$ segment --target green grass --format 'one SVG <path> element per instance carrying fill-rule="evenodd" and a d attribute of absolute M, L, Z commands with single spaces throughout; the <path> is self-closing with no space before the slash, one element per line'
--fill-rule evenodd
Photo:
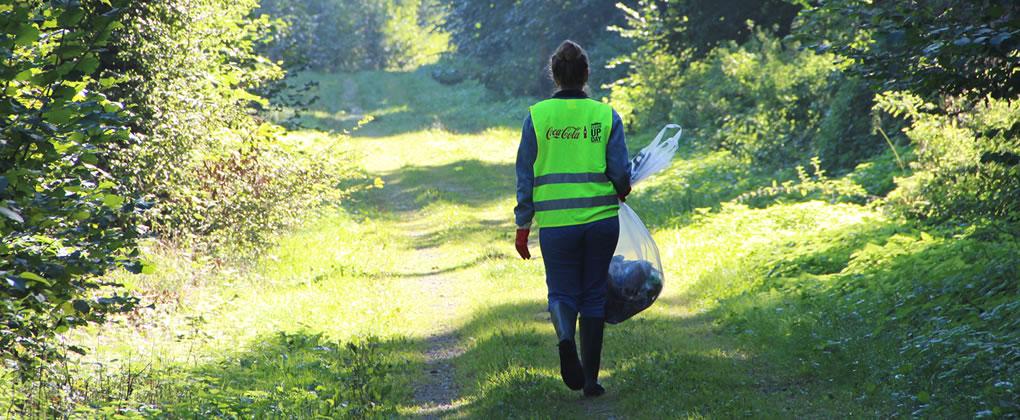
<path fill-rule="evenodd" d="M 78 413 L 188 417 L 387 417 L 416 415 L 420 407 L 412 388 L 428 379 L 424 353 L 435 334 L 453 334 L 463 351 L 452 359 L 459 396 L 448 417 L 626 418 L 846 417 L 1009 415 L 1016 412 L 1018 279 L 1020 244 L 990 227 L 934 231 L 885 213 L 880 207 L 784 197 L 751 208 L 733 201 L 739 194 L 794 177 L 793 173 L 760 174 L 725 153 L 686 147 L 670 170 L 638 187 L 628 202 L 646 220 L 660 248 L 667 275 L 665 292 L 654 306 L 631 321 L 607 329 L 602 378 L 610 392 L 602 399 L 586 400 L 560 383 L 552 328 L 544 311 L 545 285 L 541 258 L 521 262 L 512 250 L 513 161 L 526 100 L 498 101 L 474 83 L 445 88 L 420 73 L 368 73 L 349 75 L 302 74 L 297 79 L 319 81 L 319 104 L 303 118 L 312 129 L 292 132 L 286 140 L 316 153 L 351 153 L 379 184 L 285 236 L 253 268 L 213 269 L 173 250 L 149 249 L 157 274 L 118 277 L 158 306 L 67 337 L 92 349 L 68 368 L 67 388 L 32 395 L 64 398 L 48 415 Z M 848 176 L 874 193 L 888 190 L 895 165 L 883 154 Z M 337 135 L 368 116 L 374 117 L 348 137 Z M 630 141 L 634 149 L 651 136 L 637 133 Z M 533 234 L 532 254 L 540 254 Z"/>

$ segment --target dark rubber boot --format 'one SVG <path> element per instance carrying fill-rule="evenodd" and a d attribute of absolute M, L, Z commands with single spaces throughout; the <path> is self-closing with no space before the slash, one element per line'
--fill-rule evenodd
<path fill-rule="evenodd" d="M 584 383 L 583 388 L 585 396 L 592 397 L 600 396 L 605 393 L 605 390 L 598 382 L 605 322 L 604 318 L 591 318 L 581 317 L 579 322 L 580 330 L 581 354 L 584 379 Z"/>
<path fill-rule="evenodd" d="M 567 387 L 573 390 L 581 390 L 584 385 L 584 374 L 578 356 L 574 337 L 576 328 L 577 316 L 577 311 L 559 303 L 550 304 L 550 317 L 557 333 L 561 376 Z"/>

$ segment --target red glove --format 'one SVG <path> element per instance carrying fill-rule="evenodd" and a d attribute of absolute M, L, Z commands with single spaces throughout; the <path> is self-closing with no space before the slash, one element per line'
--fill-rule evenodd
<path fill-rule="evenodd" d="M 627 189 L 617 194 L 618 198 L 621 202 L 625 202 L 627 197 L 631 191 L 631 187 L 629 186 L 628 185 Z"/>
<path fill-rule="evenodd" d="M 531 258 L 527 243 L 528 241 L 528 237 L 530 233 L 530 229 L 518 228 L 516 234 L 515 247 L 521 258 L 526 260 Z"/>

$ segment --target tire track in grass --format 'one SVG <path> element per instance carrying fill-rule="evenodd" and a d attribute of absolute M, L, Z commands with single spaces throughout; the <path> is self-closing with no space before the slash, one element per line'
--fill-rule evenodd
<path fill-rule="evenodd" d="M 438 418 L 459 408 L 461 404 L 458 400 L 459 393 L 452 361 L 463 354 L 465 350 L 460 341 L 460 336 L 453 327 L 449 317 L 456 313 L 456 300 L 444 286 L 451 280 L 439 274 L 430 274 L 421 279 L 421 285 L 428 298 L 432 313 L 445 315 L 438 319 L 434 329 L 426 339 L 428 347 L 425 353 L 426 368 L 421 376 L 425 379 L 416 386 L 414 397 L 418 407 L 418 413 L 425 418 Z M 439 253 L 432 249 L 422 253 L 426 261 L 435 261 Z M 420 238 L 427 232 L 417 231 L 410 234 L 415 239 Z M 432 267 L 434 271 L 440 267 Z"/>
<path fill-rule="evenodd" d="M 433 321 L 427 331 L 422 331 L 425 348 L 423 353 L 425 366 L 417 376 L 420 380 L 414 385 L 412 413 L 423 418 L 439 418 L 456 413 L 463 404 L 460 389 L 456 381 L 454 360 L 464 354 L 465 348 L 454 322 L 460 310 L 461 297 L 452 286 L 453 279 L 448 274 L 448 267 L 440 266 L 440 262 L 449 260 L 440 247 L 429 246 L 429 237 L 436 223 L 427 208 L 415 205 L 415 194 L 409 193 L 424 185 L 432 189 L 446 190 L 453 187 L 435 179 L 430 179 L 418 185 L 415 181 L 408 186 L 401 183 L 391 183 L 376 192 L 372 198 L 378 211 L 398 216 L 394 221 L 405 234 L 405 241 L 400 253 L 402 272 L 393 274 L 411 279 L 419 296 L 419 307 L 408 309 L 422 311 L 430 315 Z M 383 175 L 390 178 L 413 166 Z"/>
<path fill-rule="evenodd" d="M 499 269 L 511 245 L 493 247 L 493 240 L 505 240 L 502 233 L 513 228 L 505 221 L 512 216 L 513 166 L 518 133 L 516 127 L 460 133 L 386 114 L 391 107 L 434 111 L 447 104 L 449 87 L 436 86 L 428 93 L 436 97 L 423 102 L 421 89 L 383 89 L 377 84 L 389 74 L 367 79 L 349 76 L 337 86 L 347 92 L 359 90 L 386 97 L 377 105 L 355 103 L 366 98 L 345 96 L 345 106 L 363 106 L 365 115 L 381 113 L 360 132 L 351 137 L 348 146 L 359 158 L 366 172 L 381 179 L 383 187 L 369 191 L 361 202 L 370 208 L 366 214 L 399 231 L 398 246 L 388 248 L 398 262 L 392 275 L 407 281 L 418 301 L 404 309 L 419 312 L 408 317 L 430 321 L 413 332 L 420 361 L 412 373 L 415 383 L 402 410 L 402 415 L 427 418 L 494 417 L 521 415 L 525 417 L 618 418 L 616 394 L 592 400 L 548 386 L 546 375 L 548 356 L 554 356 L 553 337 L 549 323 L 517 329 L 486 325 L 485 318 L 489 311 L 529 304 L 544 286 L 539 275 L 528 271 L 529 282 L 518 279 L 503 284 L 487 281 L 488 271 Z M 505 380 L 515 381 L 517 359 L 530 376 L 525 380 L 540 379 L 542 397 L 522 400 L 506 388 Z M 506 321 L 512 326 L 532 323 L 534 312 L 509 311 Z M 497 351 L 490 346 L 502 339 L 488 336 L 494 330 L 520 346 Z M 549 333 L 539 345 L 543 352 L 539 358 L 532 357 L 536 328 Z M 510 275 L 525 275 L 519 272 L 525 263 L 514 261 Z M 418 84 L 410 74 L 399 83 Z M 506 367 L 490 366 L 501 361 L 508 363 Z M 531 247 L 537 251 L 537 234 Z"/>

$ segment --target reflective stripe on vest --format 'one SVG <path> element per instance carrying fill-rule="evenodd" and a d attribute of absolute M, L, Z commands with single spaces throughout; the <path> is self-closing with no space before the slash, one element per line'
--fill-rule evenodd
<path fill-rule="evenodd" d="M 535 180 L 533 194 L 535 206 L 535 220 L 539 227 L 551 227 L 577 225 L 617 216 L 618 206 L 615 189 L 606 174 L 606 146 L 612 127 L 612 109 L 606 104 L 590 99 L 550 99 L 535 104 L 530 110 L 538 145 L 538 149 L 534 169 Z"/>
<path fill-rule="evenodd" d="M 582 173 L 578 174 L 570 173 L 561 173 L 557 174 L 549 174 L 536 177 L 533 185 L 538 186 L 550 184 L 565 183 L 598 182 L 609 182 L 609 178 L 603 173 Z"/>

